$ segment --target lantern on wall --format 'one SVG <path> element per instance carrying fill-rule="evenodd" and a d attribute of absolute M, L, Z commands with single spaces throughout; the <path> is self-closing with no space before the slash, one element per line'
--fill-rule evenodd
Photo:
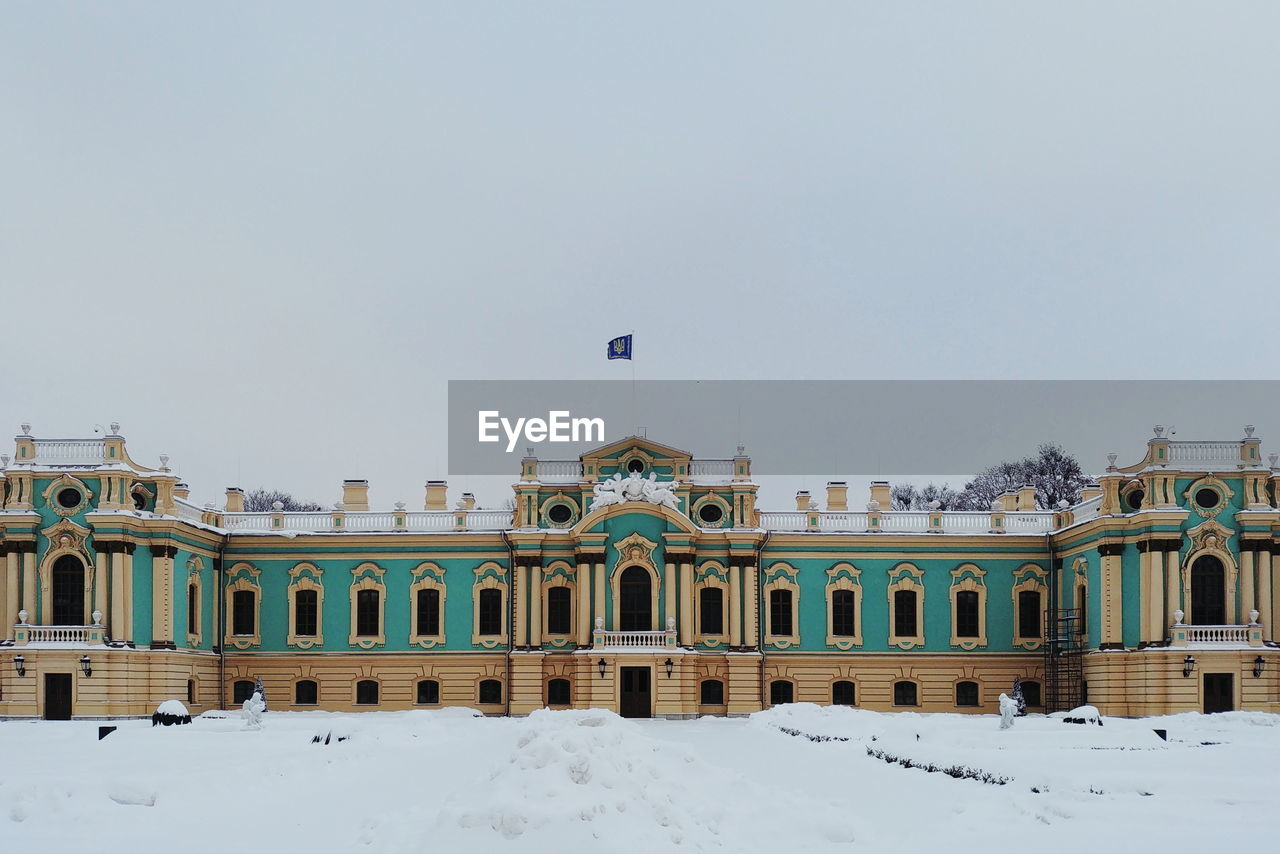
<path fill-rule="evenodd" d="M 1184 659 L 1183 673 L 1184 677 L 1190 677 L 1195 668 L 1196 661 L 1193 655 L 1187 655 Z"/>

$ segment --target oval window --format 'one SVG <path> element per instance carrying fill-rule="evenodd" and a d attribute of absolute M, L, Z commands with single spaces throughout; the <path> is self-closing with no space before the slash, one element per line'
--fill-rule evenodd
<path fill-rule="evenodd" d="M 699 517 L 702 522 L 708 525 L 715 525 L 721 522 L 724 516 L 723 510 L 720 505 L 713 503 L 707 503 L 702 506 L 698 512 Z"/>
<path fill-rule="evenodd" d="M 548 519 L 555 525 L 563 525 L 569 522 L 572 517 L 572 509 L 566 504 L 561 503 L 552 505 L 548 510 L 547 515 Z"/>
<path fill-rule="evenodd" d="M 1198 506 L 1204 509 L 1211 509 L 1217 506 L 1221 501 L 1221 497 L 1218 491 L 1211 488 L 1206 487 L 1198 490 L 1195 494 L 1195 501 Z"/>
<path fill-rule="evenodd" d="M 1140 510 L 1144 497 L 1144 490 L 1140 489 L 1135 489 L 1127 494 L 1126 500 L 1130 508 L 1135 511 Z"/>
<path fill-rule="evenodd" d="M 67 487 L 60 490 L 56 495 L 56 499 L 59 505 L 66 509 L 71 509 L 79 506 L 82 501 L 82 496 L 79 490 L 71 487 Z"/>
<path fill-rule="evenodd" d="M 635 473 L 643 473 L 645 469 L 645 465 L 643 460 L 636 458 L 629 461 L 626 467 L 628 472 Z"/>

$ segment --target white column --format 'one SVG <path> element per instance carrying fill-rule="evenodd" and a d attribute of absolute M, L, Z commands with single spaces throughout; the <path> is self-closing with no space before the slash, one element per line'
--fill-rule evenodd
<path fill-rule="evenodd" d="M 1181 608 L 1181 595 L 1179 561 L 1179 552 L 1175 550 L 1165 551 L 1166 616 L 1168 625 L 1172 625 L 1174 621 L 1174 612 Z M 1165 636 L 1168 637 L 1168 630 L 1166 625 Z"/>
<path fill-rule="evenodd" d="M 1247 623 L 1249 612 L 1255 608 L 1255 553 L 1252 549 L 1252 544 L 1245 544 L 1248 548 L 1241 552 L 1240 601 L 1240 610 L 1238 623 Z"/>
<path fill-rule="evenodd" d="M 663 577 L 665 618 L 660 623 L 660 628 L 665 629 L 666 618 L 677 618 L 676 565 L 668 560 L 665 564 Z"/>
<path fill-rule="evenodd" d="M 591 592 L 591 567 L 589 563 L 583 562 L 578 564 L 576 574 L 576 584 L 578 619 L 576 642 L 579 646 L 586 646 L 590 644 L 592 625 Z"/>
<path fill-rule="evenodd" d="M 530 586 L 529 605 L 530 645 L 535 648 L 540 648 L 542 643 L 542 567 L 537 565 L 531 565 L 529 569 L 529 582 Z"/>
<path fill-rule="evenodd" d="M 680 565 L 680 579 L 681 613 L 679 617 L 679 641 L 681 645 L 690 646 L 693 642 L 693 633 L 695 617 L 694 611 L 695 607 L 693 566 L 692 562 L 682 561 Z"/>

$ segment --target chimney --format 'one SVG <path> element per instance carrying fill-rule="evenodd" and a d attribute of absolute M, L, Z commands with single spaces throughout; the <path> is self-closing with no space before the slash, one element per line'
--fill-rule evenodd
<path fill-rule="evenodd" d="M 1080 494 L 1080 502 L 1088 501 L 1101 496 L 1103 491 L 1100 485 L 1094 482 L 1083 487 Z"/>
<path fill-rule="evenodd" d="M 429 510 L 448 510 L 446 500 L 447 482 L 442 480 L 433 480 L 426 483 L 426 495 L 424 509 Z"/>
<path fill-rule="evenodd" d="M 805 490 L 801 490 L 796 492 L 796 510 L 808 510 L 811 500 L 809 491 Z"/>
<path fill-rule="evenodd" d="M 847 482 L 839 481 L 831 481 L 827 483 L 827 509 L 830 511 L 848 511 L 847 494 Z"/>
<path fill-rule="evenodd" d="M 236 487 L 228 487 L 226 490 L 226 495 L 225 512 L 244 512 L 245 508 L 245 495 L 243 489 Z"/>
<path fill-rule="evenodd" d="M 1016 492 L 1010 490 L 1003 493 L 997 498 L 1004 512 L 1013 512 L 1017 510 L 1017 505 L 1018 497 Z"/>
<path fill-rule="evenodd" d="M 1036 508 L 1036 491 L 1034 486 L 1028 484 L 1023 486 L 1017 491 L 1015 501 L 1016 509 L 1020 511 L 1034 511 Z"/>
<path fill-rule="evenodd" d="M 185 500 L 189 499 L 190 492 L 189 485 L 184 482 L 179 482 L 173 486 L 173 497 Z"/>
<path fill-rule="evenodd" d="M 473 493 L 467 492 L 462 493 L 462 509 L 467 510 L 475 510 L 475 498 Z"/>
<path fill-rule="evenodd" d="M 891 489 L 888 481 L 872 481 L 870 488 L 870 493 L 871 499 L 879 503 L 879 508 L 883 511 L 887 511 L 892 509 Z"/>
<path fill-rule="evenodd" d="M 343 496 L 342 501 L 345 511 L 369 511 L 368 490 L 368 481 L 361 479 L 349 479 L 343 481 Z"/>

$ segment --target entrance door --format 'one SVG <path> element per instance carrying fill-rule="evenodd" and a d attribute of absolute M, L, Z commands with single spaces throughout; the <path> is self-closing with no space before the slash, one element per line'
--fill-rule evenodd
<path fill-rule="evenodd" d="M 65 673 L 46 673 L 44 677 L 44 720 L 70 720 L 72 713 L 72 675 Z"/>
<path fill-rule="evenodd" d="M 650 688 L 650 669 L 646 667 L 621 667 L 620 714 L 628 718 L 651 718 L 652 708 Z"/>
<path fill-rule="evenodd" d="M 1230 711 L 1234 710 L 1233 693 L 1233 673 L 1206 673 L 1203 678 L 1204 692 L 1204 713 L 1212 713 Z"/>
<path fill-rule="evenodd" d="M 1192 625 L 1222 625 L 1226 624 L 1224 570 L 1221 561 L 1212 555 L 1203 555 L 1196 559 L 1191 568 L 1191 609 Z"/>

